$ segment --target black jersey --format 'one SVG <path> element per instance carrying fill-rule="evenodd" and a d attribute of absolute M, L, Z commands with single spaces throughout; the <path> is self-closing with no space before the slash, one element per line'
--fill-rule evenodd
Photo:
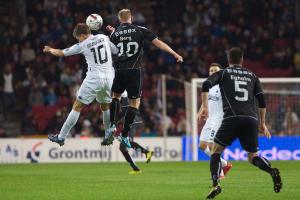
<path fill-rule="evenodd" d="M 114 64 L 116 69 L 120 69 L 141 68 L 141 61 L 143 54 L 143 47 L 145 40 L 150 41 L 154 40 L 157 36 L 147 28 L 127 23 L 123 23 L 119 27 L 115 29 L 111 36 L 111 40 L 119 49 L 118 57 Z"/>
<path fill-rule="evenodd" d="M 225 69 L 215 73 L 207 79 L 206 83 L 210 85 L 211 88 L 214 85 L 219 84 L 220 89 L 221 91 L 223 104 L 224 118 L 235 117 L 249 117 L 257 119 L 257 112 L 256 97 L 263 93 L 261 85 L 259 80 L 257 76 L 253 73 L 247 69 L 239 66 L 235 66 L 231 67 L 228 67 Z M 203 83 L 203 91 L 208 92 L 207 88 L 205 89 Z"/>

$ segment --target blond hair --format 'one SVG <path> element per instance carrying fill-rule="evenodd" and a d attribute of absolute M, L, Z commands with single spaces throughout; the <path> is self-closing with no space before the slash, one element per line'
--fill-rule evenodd
<path fill-rule="evenodd" d="M 128 21 L 131 17 L 131 13 L 130 9 L 123 9 L 118 12 L 118 17 L 120 21 Z"/>

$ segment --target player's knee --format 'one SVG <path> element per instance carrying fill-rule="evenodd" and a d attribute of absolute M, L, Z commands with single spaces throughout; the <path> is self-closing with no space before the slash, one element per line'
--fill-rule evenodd
<path fill-rule="evenodd" d="M 200 142 L 200 146 L 199 146 L 201 150 L 205 151 L 204 150 L 206 149 L 207 145 L 205 142 Z"/>
<path fill-rule="evenodd" d="M 254 157 L 255 157 L 259 154 L 255 153 L 248 153 L 248 160 L 251 164 L 252 162 Z"/>
<path fill-rule="evenodd" d="M 103 104 L 100 104 L 100 107 L 102 111 L 107 111 L 109 108 L 109 104 L 105 103 L 101 103 Z"/>
<path fill-rule="evenodd" d="M 211 154 L 215 153 L 218 154 L 222 154 L 225 148 L 225 147 L 220 145 L 216 143 L 213 143 L 213 145 L 211 149 Z"/>
<path fill-rule="evenodd" d="M 78 112 L 81 112 L 82 108 L 86 105 L 77 100 L 76 99 L 73 105 L 72 109 Z"/>
<path fill-rule="evenodd" d="M 123 95 L 118 93 L 113 92 L 112 94 L 112 98 L 115 99 L 120 100 L 121 99 L 121 95 Z"/>
<path fill-rule="evenodd" d="M 138 109 L 140 105 L 140 98 L 136 98 L 138 99 L 129 99 L 129 104 L 130 106 Z"/>

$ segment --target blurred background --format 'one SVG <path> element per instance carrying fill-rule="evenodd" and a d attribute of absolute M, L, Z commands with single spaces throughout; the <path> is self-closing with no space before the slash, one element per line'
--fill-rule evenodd
<path fill-rule="evenodd" d="M 56 58 L 42 53 L 43 46 L 47 44 L 57 48 L 65 48 L 77 42 L 72 36 L 73 26 L 79 22 L 85 22 L 85 18 L 92 13 L 100 14 L 104 20 L 103 33 L 107 34 L 104 27 L 109 24 L 115 26 L 119 25 L 116 16 L 119 9 L 127 7 L 134 12 L 134 23 L 145 26 L 152 30 L 163 40 L 183 55 L 185 62 L 179 65 L 167 54 L 147 44 L 143 65 L 145 71 L 141 112 L 144 122 L 137 130 L 137 136 L 148 137 L 162 136 L 165 127 L 169 136 L 180 136 L 186 134 L 189 121 L 186 117 L 188 97 L 185 84 L 193 78 L 207 77 L 209 64 L 216 61 L 226 68 L 225 50 L 236 45 L 242 47 L 245 51 L 245 65 L 261 77 L 300 77 L 300 1 L 294 0 L 272 0 L 268 1 L 254 0 L 178 0 L 174 1 L 168 0 L 127 0 L 100 0 L 0 0 L 0 6 L 0 137 L 17 137 L 21 136 L 34 137 L 58 132 L 71 109 L 77 90 L 85 76 L 86 64 L 82 56 L 73 56 L 65 58 Z M 274 135 L 291 135 L 300 134 L 300 108 L 299 93 L 288 94 L 280 92 L 275 96 L 268 96 L 270 111 L 268 124 Z M 77 124 L 71 133 L 72 137 L 100 137 L 104 135 L 101 112 L 99 106 L 93 103 L 84 110 Z M 161 89 L 164 82 L 166 86 L 166 95 Z M 292 88 L 299 91 L 299 84 Z M 162 74 L 166 75 L 164 79 L 160 78 Z M 167 114 L 163 118 L 163 109 Z M 165 94 L 166 102 L 162 101 Z"/>

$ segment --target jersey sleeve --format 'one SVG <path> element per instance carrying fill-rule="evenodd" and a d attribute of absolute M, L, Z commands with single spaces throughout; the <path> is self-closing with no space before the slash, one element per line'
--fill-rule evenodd
<path fill-rule="evenodd" d="M 215 85 L 219 84 L 220 81 L 222 77 L 224 72 L 226 71 L 223 70 L 221 70 L 215 73 L 211 76 L 206 79 L 203 83 L 202 88 L 202 92 L 208 92 L 210 88 L 214 86 Z"/>
<path fill-rule="evenodd" d="M 263 92 L 260 81 L 258 77 L 257 76 L 255 80 L 254 93 L 255 97 L 256 96 L 263 93 Z"/>
<path fill-rule="evenodd" d="M 256 77 L 255 82 L 254 90 L 254 94 L 258 102 L 259 109 L 260 108 L 266 108 L 266 103 L 265 99 L 261 85 L 260 81 L 258 77 Z"/>
<path fill-rule="evenodd" d="M 69 56 L 78 54 L 82 53 L 82 48 L 80 44 L 81 43 L 78 43 L 70 47 L 63 50 L 64 57 L 65 56 Z"/>
<path fill-rule="evenodd" d="M 110 41 L 115 44 L 116 43 L 115 38 L 115 31 L 111 33 L 109 37 Z"/>
<path fill-rule="evenodd" d="M 147 27 L 138 26 L 143 33 L 144 36 L 146 40 L 150 41 L 151 42 L 155 39 L 157 38 L 156 34 L 152 32 L 152 31 L 146 28 Z"/>

